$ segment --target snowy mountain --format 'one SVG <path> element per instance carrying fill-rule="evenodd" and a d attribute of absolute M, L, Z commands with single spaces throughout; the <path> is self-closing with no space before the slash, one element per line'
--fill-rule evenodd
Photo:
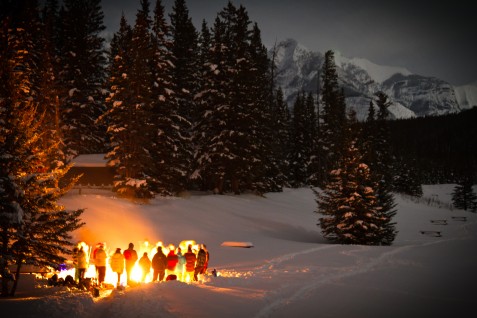
<path fill-rule="evenodd" d="M 468 109 L 477 106 L 477 81 L 473 83 L 466 85 L 455 87 L 455 91 L 457 100 L 462 110 L 463 109 Z"/>
<path fill-rule="evenodd" d="M 347 100 L 347 106 L 356 110 L 359 119 L 365 119 L 370 101 L 377 91 L 384 91 L 390 98 L 394 105 L 390 109 L 394 118 L 404 118 L 453 113 L 477 105 L 477 83 L 456 88 L 441 79 L 414 74 L 405 68 L 379 65 L 362 58 L 349 58 L 342 56 L 339 52 L 335 52 L 335 61 L 340 84 L 344 89 Z M 287 103 L 291 106 L 298 91 L 317 92 L 317 78 L 324 60 L 324 53 L 310 51 L 292 38 L 279 43 L 276 48 L 275 60 L 277 67 L 277 86 L 282 87 Z"/>

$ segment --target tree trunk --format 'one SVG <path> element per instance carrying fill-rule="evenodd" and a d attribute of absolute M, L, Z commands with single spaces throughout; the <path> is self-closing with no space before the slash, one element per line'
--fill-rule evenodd
<path fill-rule="evenodd" d="M 20 274 L 22 262 L 21 260 L 18 260 L 16 266 L 17 264 L 17 267 L 15 275 L 14 274 L 15 279 L 11 290 L 10 295 L 11 296 L 13 297 L 15 294 L 18 283 L 18 281 L 20 278 Z"/>
<path fill-rule="evenodd" d="M 239 179 L 238 177 L 234 176 L 231 181 L 231 184 L 232 190 L 234 193 L 234 194 L 238 195 L 240 194 L 240 190 L 239 185 L 240 184 Z"/>
<path fill-rule="evenodd" d="M 3 297 L 7 297 L 9 293 L 8 288 L 8 280 L 4 276 L 2 273 L 2 279 L 1 296 Z M 6 272 L 6 268 L 0 268 L 0 270 L 3 274 L 4 273 Z"/>
<path fill-rule="evenodd" d="M 217 176 L 216 179 L 214 193 L 217 194 L 223 194 L 223 185 L 224 181 L 223 177 L 219 176 Z"/>

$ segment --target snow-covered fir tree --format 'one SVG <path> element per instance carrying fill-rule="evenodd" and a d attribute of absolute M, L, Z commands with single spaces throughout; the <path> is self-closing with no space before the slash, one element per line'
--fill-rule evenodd
<path fill-rule="evenodd" d="M 144 112 L 144 107 L 138 103 L 137 94 L 142 87 L 140 85 L 134 86 L 134 81 L 139 75 L 134 72 L 133 63 L 139 61 L 133 61 L 132 56 L 137 52 L 133 50 L 132 31 L 123 14 L 121 18 L 119 31 L 113 36 L 111 44 L 109 75 L 109 97 L 105 100 L 108 108 L 106 113 L 99 119 L 108 125 L 107 131 L 110 139 L 111 148 L 107 155 L 108 165 L 115 168 L 116 173 L 113 190 L 122 196 L 151 197 L 152 193 L 146 183 L 146 166 L 152 163 L 151 157 L 142 144 L 151 143 L 144 131 L 144 121 L 148 116 Z M 147 75 L 147 67 L 143 70 Z M 146 63 L 140 64 L 146 67 Z"/>
<path fill-rule="evenodd" d="M 178 101 L 179 109 L 179 114 L 191 122 L 194 122 L 197 115 L 194 97 L 200 87 L 198 86 L 199 78 L 199 59 L 198 34 L 192 22 L 185 0 L 175 0 L 170 16 L 171 52 L 174 58 L 173 78 L 177 89 L 175 93 Z"/>
<path fill-rule="evenodd" d="M 322 87 L 320 91 L 321 100 L 320 105 L 322 105 L 321 114 L 319 114 L 320 122 L 320 133 L 318 137 L 316 155 L 321 157 L 318 174 L 327 179 L 327 172 L 333 169 L 340 160 L 341 154 L 341 150 L 345 148 L 343 133 L 345 133 L 346 119 L 346 108 L 343 91 L 338 87 L 338 79 L 334 57 L 334 52 L 330 50 L 325 53 L 325 59 L 322 67 L 321 82 Z M 321 180 L 319 184 L 325 184 L 327 180 Z"/>
<path fill-rule="evenodd" d="M 290 112 L 288 106 L 284 100 L 283 92 L 279 87 L 275 92 L 272 104 L 271 121 L 271 131 L 274 132 L 271 142 L 272 152 L 273 153 L 272 157 L 275 158 L 277 170 L 274 175 L 278 183 L 284 186 L 290 186 L 290 181 L 292 177 L 290 171 L 290 151 L 292 143 L 291 142 L 290 132 L 291 118 Z"/>
<path fill-rule="evenodd" d="M 311 93 L 300 92 L 297 96 L 294 104 L 291 129 L 291 154 L 290 166 L 292 173 L 292 183 L 296 188 L 310 183 L 316 173 L 317 166 L 314 162 L 316 150 L 316 142 L 317 138 L 316 131 L 316 114 L 314 104 L 314 99 Z"/>
<path fill-rule="evenodd" d="M 12 289 L 8 291 L 8 280 L 2 280 L 2 296 L 14 295 L 20 274 L 22 264 L 30 264 L 42 266 L 53 266 L 64 261 L 64 255 L 68 254 L 71 246 L 71 233 L 82 225 L 79 218 L 83 210 L 67 211 L 57 201 L 68 189 L 70 185 L 62 187 L 59 181 L 69 168 L 51 164 L 52 153 L 57 153 L 58 142 L 51 141 L 45 142 L 44 138 L 50 138 L 55 135 L 45 134 L 42 128 L 48 118 L 40 105 L 46 101 L 38 95 L 45 88 L 38 84 L 38 79 L 48 78 L 48 67 L 40 65 L 42 55 L 34 40 L 37 35 L 36 4 L 32 2 L 23 2 L 22 11 L 11 11 L 1 17 L 0 42 L 0 116 L 0 273 L 5 273 L 6 268 L 16 264 L 15 281 Z"/>
<path fill-rule="evenodd" d="M 275 109 L 273 106 L 273 92 L 269 89 L 271 80 L 270 65 L 266 47 L 262 44 L 261 33 L 257 23 L 254 23 L 251 30 L 248 51 L 250 62 L 247 77 L 249 78 L 248 83 L 248 98 L 249 116 L 255 119 L 249 122 L 249 137 L 254 153 L 255 158 L 252 158 L 251 179 L 250 190 L 259 194 L 272 191 L 281 191 L 283 186 L 284 180 L 280 169 L 282 166 L 280 154 L 276 153 L 273 144 L 276 139 L 276 135 L 277 131 L 274 130 L 277 118 L 274 113 Z"/>
<path fill-rule="evenodd" d="M 395 157 L 394 162 L 393 189 L 394 192 L 408 195 L 416 197 L 421 197 L 423 194 L 422 186 L 417 171 L 416 164 L 409 164 L 409 159 L 405 160 L 401 157 Z"/>
<path fill-rule="evenodd" d="M 337 243 L 344 244 L 388 245 L 392 243 L 390 231 L 395 235 L 394 225 L 388 215 L 382 212 L 382 208 L 379 204 L 374 190 L 377 186 L 372 177 L 369 167 L 361 160 L 361 156 L 354 139 L 343 152 L 343 156 L 336 169 L 330 171 L 328 181 L 323 191 L 314 190 L 318 207 L 316 212 L 320 215 L 319 220 L 319 225 L 325 238 Z"/>
<path fill-rule="evenodd" d="M 265 93 L 259 93 L 260 87 L 253 78 L 265 78 L 263 65 L 264 51 L 257 31 L 249 28 L 250 21 L 244 7 L 237 8 L 230 2 L 218 15 L 214 24 L 210 51 L 206 64 L 202 91 L 197 94 L 200 116 L 195 128 L 196 158 L 197 167 L 192 175 L 193 179 L 201 179 L 204 187 L 220 193 L 227 191 L 238 193 L 247 190 L 261 192 L 271 184 L 266 178 L 266 170 L 261 167 L 265 162 L 264 154 L 268 153 L 263 144 L 258 144 L 258 137 L 264 134 L 263 125 L 268 125 L 269 99 Z"/>
<path fill-rule="evenodd" d="M 389 130 L 388 123 L 389 117 L 388 108 L 391 104 L 386 94 L 382 92 L 377 92 L 375 103 L 378 110 L 376 118 L 374 118 L 374 104 L 370 105 L 368 116 L 364 129 L 365 133 L 362 134 L 363 143 L 363 157 L 365 163 L 369 165 L 373 178 L 377 184 L 375 190 L 379 205 L 381 206 L 381 212 L 388 215 L 391 219 L 395 214 L 395 206 L 394 197 L 392 192 L 393 186 L 393 161 L 391 155 L 389 141 Z M 389 234 L 389 241 L 393 242 L 394 236 L 392 228 Z"/>
<path fill-rule="evenodd" d="M 61 104 L 61 125 L 63 138 L 66 149 L 65 155 L 67 161 L 82 153 L 96 153 L 105 151 L 105 127 L 95 123 L 97 118 L 105 112 L 104 97 L 102 93 L 102 85 L 105 79 L 105 66 L 106 62 L 103 45 L 104 41 L 100 34 L 105 28 L 103 21 L 104 17 L 99 0 L 64 0 L 60 17 L 61 23 L 59 56 L 61 68 L 59 75 L 59 80 L 61 88 L 60 98 Z"/>
<path fill-rule="evenodd" d="M 308 173 L 307 163 L 310 155 L 311 155 L 310 140 L 307 131 L 307 122 L 305 104 L 305 95 L 302 91 L 296 98 L 293 107 L 292 116 L 291 151 L 290 169 L 292 174 L 292 185 L 295 187 L 300 187 L 306 184 Z"/>
<path fill-rule="evenodd" d="M 152 174 L 156 179 L 153 191 L 162 195 L 174 195 L 186 189 L 190 169 L 190 163 L 192 156 L 191 138 L 190 134 L 191 124 L 187 117 L 181 115 L 177 91 L 182 89 L 174 79 L 175 60 L 171 50 L 172 44 L 169 35 L 169 26 L 165 20 L 164 8 L 161 1 L 157 0 L 154 11 L 152 34 L 153 62 L 152 66 L 154 81 L 152 90 L 151 119 L 152 137 L 151 153 L 154 160 Z M 179 94 L 184 98 L 191 98 L 189 95 Z"/>
<path fill-rule="evenodd" d="M 452 193 L 452 203 L 455 208 L 473 212 L 477 212 L 477 195 L 473 189 L 473 178 L 470 174 L 465 176 L 463 176 L 455 187 Z"/>

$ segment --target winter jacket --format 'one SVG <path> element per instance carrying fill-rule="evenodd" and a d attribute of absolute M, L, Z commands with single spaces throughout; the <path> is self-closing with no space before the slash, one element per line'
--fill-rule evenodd
<path fill-rule="evenodd" d="M 95 266 L 106 266 L 107 260 L 107 255 L 103 248 L 98 248 L 95 253 L 94 258 Z"/>
<path fill-rule="evenodd" d="M 124 265 L 125 267 L 124 260 L 124 256 L 119 252 L 117 252 L 113 254 L 110 260 L 110 265 L 113 272 L 118 273 L 122 273 L 124 270 Z"/>
<path fill-rule="evenodd" d="M 132 268 L 138 259 L 138 257 L 137 253 L 134 249 L 130 248 L 129 248 L 125 250 L 123 254 L 126 262 L 126 267 L 128 268 Z"/>
<path fill-rule="evenodd" d="M 151 260 L 146 256 L 142 256 L 140 260 L 139 261 L 139 265 L 144 273 L 149 273 L 149 272 L 151 268 Z"/>
<path fill-rule="evenodd" d="M 170 271 L 176 270 L 175 269 L 178 262 L 178 256 L 173 252 L 175 251 L 171 250 L 168 255 L 167 258 L 167 269 Z"/>
<path fill-rule="evenodd" d="M 207 259 L 206 252 L 202 249 L 200 249 L 198 253 L 197 259 L 197 263 L 196 266 L 199 267 L 203 267 L 205 264 Z"/>
<path fill-rule="evenodd" d="M 186 270 L 187 272 L 191 272 L 194 271 L 196 259 L 196 255 L 195 254 L 191 252 L 188 252 L 184 254 L 184 256 L 186 260 Z"/>
<path fill-rule="evenodd" d="M 156 271 L 162 271 L 166 269 L 167 263 L 167 259 L 165 254 L 161 251 L 158 251 L 154 256 L 152 260 L 152 268 Z"/>
<path fill-rule="evenodd" d="M 178 262 L 176 268 L 178 271 L 182 272 L 184 268 L 185 263 L 186 265 L 186 260 L 184 256 L 180 251 L 177 255 L 178 257 Z"/>
<path fill-rule="evenodd" d="M 87 268 L 88 265 L 87 260 L 87 256 L 83 249 L 80 249 L 77 254 L 77 268 L 83 269 Z"/>

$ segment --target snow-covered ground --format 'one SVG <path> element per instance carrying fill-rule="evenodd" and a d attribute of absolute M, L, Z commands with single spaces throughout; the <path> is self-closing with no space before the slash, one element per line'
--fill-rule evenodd
<path fill-rule="evenodd" d="M 121 290 L 105 290 L 96 299 L 88 292 L 69 291 L 63 287 L 46 287 L 28 275 L 23 276 L 15 299 L 0 299 L 0 312 L 7 317 L 294 317 L 477 317 L 475 301 L 477 297 L 477 214 L 448 209 L 453 185 L 424 186 L 424 196 L 433 200 L 430 204 L 396 196 L 398 212 L 395 219 L 399 233 L 393 245 L 388 247 L 331 245 L 321 237 L 317 222 L 315 198 L 310 189 L 287 189 L 282 193 L 267 194 L 265 198 L 251 195 L 209 195 L 196 193 L 180 198 L 155 199 L 147 203 L 136 203 L 102 194 L 70 194 L 61 200 L 67 208 L 87 208 L 83 218 L 87 225 L 75 234 L 75 238 L 92 245 L 102 240 L 113 250 L 117 247 L 126 248 L 131 241 L 138 247 L 146 241 L 177 244 L 184 239 L 206 244 L 210 253 L 209 270 L 217 269 L 219 277 L 206 276 L 199 282 L 189 284 L 176 281 L 146 284 Z M 221 247 L 223 241 L 253 242 L 254 248 Z M 441 231 L 442 237 L 426 236 L 419 231 Z M 447 225 L 437 225 L 431 220 L 447 220 Z M 458 221 L 456 217 L 465 216 L 467 221 Z"/>

